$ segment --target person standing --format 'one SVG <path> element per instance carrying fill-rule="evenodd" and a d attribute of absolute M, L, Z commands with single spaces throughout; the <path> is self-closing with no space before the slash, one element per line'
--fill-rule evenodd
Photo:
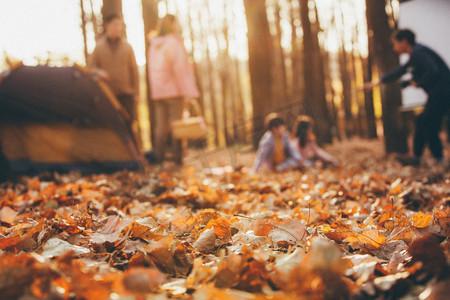
<path fill-rule="evenodd" d="M 413 157 L 399 158 L 400 163 L 407 165 L 420 165 L 420 159 L 426 146 L 428 145 L 432 155 L 435 159 L 437 163 L 442 163 L 444 159 L 442 142 L 439 137 L 443 119 L 450 106 L 450 70 L 442 58 L 435 52 L 429 48 L 415 41 L 415 34 L 410 30 L 404 29 L 396 32 L 392 40 L 394 51 L 398 54 L 409 54 L 409 60 L 403 65 L 387 73 L 378 81 L 365 83 L 363 87 L 367 90 L 371 90 L 374 86 L 394 81 L 398 79 L 407 72 L 412 72 L 412 79 L 406 82 L 402 82 L 402 86 L 410 85 L 421 88 L 427 93 L 428 97 L 422 113 L 416 117 L 413 147 Z"/>
<path fill-rule="evenodd" d="M 99 40 L 88 62 L 88 69 L 95 73 L 101 79 L 105 81 L 128 114 L 130 127 L 137 118 L 136 106 L 139 101 L 139 74 L 134 52 L 131 46 L 124 37 L 124 25 L 121 16 L 115 14 L 105 16 L 104 23 L 105 36 Z"/>
<path fill-rule="evenodd" d="M 182 165 L 182 145 L 181 141 L 171 137 L 171 123 L 176 120 L 181 119 L 183 110 L 192 98 L 199 98 L 200 94 L 196 82 L 193 66 L 190 62 L 180 34 L 178 21 L 174 15 L 169 14 L 159 20 L 156 31 L 149 41 L 148 60 L 148 70 L 150 85 L 150 90 L 151 100 L 154 104 L 155 114 L 154 134 L 155 134 L 153 147 L 156 161 L 160 163 L 164 161 L 169 140 L 176 165 Z"/>

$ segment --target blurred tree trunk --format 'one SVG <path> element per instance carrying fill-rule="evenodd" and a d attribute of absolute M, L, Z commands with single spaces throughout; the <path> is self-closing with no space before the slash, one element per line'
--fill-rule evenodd
<path fill-rule="evenodd" d="M 345 132 L 345 136 L 349 137 L 353 136 L 353 119 L 352 112 L 351 81 L 350 76 L 348 68 L 348 61 L 347 57 L 348 55 L 345 49 L 344 45 L 342 45 L 339 54 L 340 75 L 341 77 L 343 94 L 342 95 L 343 99 L 344 117 L 345 122 L 344 124 Z"/>
<path fill-rule="evenodd" d="M 264 117 L 275 108 L 272 99 L 272 92 L 273 78 L 272 74 L 273 64 L 273 45 L 268 22 L 265 1 L 259 0 L 244 0 L 244 4 L 248 30 L 249 66 L 250 79 L 251 83 L 253 114 L 253 146 L 256 148 L 261 137 L 265 131 L 264 124 Z"/>
<path fill-rule="evenodd" d="M 208 42 L 208 37 L 210 33 L 211 28 L 209 22 L 210 22 L 209 11 L 207 0 L 205 0 L 200 8 L 198 18 L 199 16 L 201 30 L 200 34 L 200 38 L 203 42 L 202 44 L 204 51 L 206 72 L 207 76 L 205 76 L 204 92 L 205 96 L 209 99 L 210 108 L 211 112 L 212 126 L 214 130 L 214 146 L 220 146 L 220 141 L 221 133 L 219 124 L 220 124 L 218 109 L 219 107 L 217 98 L 216 83 L 217 82 L 215 66 L 215 62 L 211 56 L 211 51 L 210 46 Z M 206 17 L 200 17 L 202 16 L 208 16 Z"/>
<path fill-rule="evenodd" d="M 84 1 L 82 0 L 80 0 L 81 17 L 82 25 L 81 23 L 83 39 L 84 51 L 85 62 L 87 65 L 88 59 L 87 38 L 86 23 L 87 23 L 85 10 L 84 7 Z"/>
<path fill-rule="evenodd" d="M 122 0 L 103 0 L 103 4 L 101 12 L 102 12 L 103 21 L 107 16 L 114 14 L 117 14 L 121 16 L 123 15 L 122 8 Z"/>
<path fill-rule="evenodd" d="M 299 12 L 298 7 L 298 0 L 290 0 L 289 3 L 289 14 L 291 29 L 291 45 L 292 49 L 290 54 L 291 62 L 291 71 L 292 75 L 291 82 L 292 90 L 291 90 L 293 102 L 296 106 L 294 112 L 296 114 L 303 113 L 303 109 L 304 109 L 302 100 L 303 96 L 302 92 L 304 89 L 303 71 L 302 60 L 302 50 L 300 44 L 300 40 L 297 34 L 300 26 L 299 25 L 300 22 L 298 14 Z"/>
<path fill-rule="evenodd" d="M 390 38 L 392 33 L 392 29 L 389 25 L 389 17 L 386 12 L 386 1 L 380 1 L 366 0 L 366 6 L 369 37 L 371 40 L 369 50 L 379 73 L 381 75 L 398 66 L 398 57 L 392 49 Z M 398 84 L 387 84 L 381 86 L 382 110 L 382 115 L 385 143 L 385 149 L 387 153 L 391 153 L 395 152 L 404 153 L 408 152 L 406 129 L 399 109 L 401 105 L 401 92 Z"/>
<path fill-rule="evenodd" d="M 315 120 L 315 127 L 319 143 L 332 143 L 331 125 L 327 106 L 324 82 L 324 68 L 321 54 L 321 50 L 317 35 L 319 31 L 318 16 L 315 17 L 316 21 L 312 25 L 309 15 L 310 11 L 309 4 L 309 0 L 299 0 L 300 10 L 300 14 L 303 31 L 304 59 L 304 69 L 305 91 L 306 110 Z"/>
<path fill-rule="evenodd" d="M 377 137 L 376 122 L 374 106 L 373 101 L 373 96 L 372 92 L 365 92 L 364 95 L 365 107 L 365 111 L 367 122 L 367 137 L 370 139 L 376 139 Z M 363 64 L 364 82 L 368 82 L 372 81 L 372 69 L 370 59 L 364 59 Z"/>
<path fill-rule="evenodd" d="M 227 1 L 223 1 L 223 7 L 224 15 L 222 21 L 222 30 L 221 34 L 223 38 L 225 43 L 225 47 L 222 53 L 222 60 L 220 76 L 221 78 L 223 109 L 224 113 L 225 135 L 226 146 L 233 144 L 236 140 L 237 136 L 235 131 L 236 125 L 236 119 L 237 113 L 235 107 L 235 102 L 233 98 L 233 83 L 231 79 L 231 59 L 229 53 L 229 39 L 227 17 Z"/>
<path fill-rule="evenodd" d="M 148 34 L 153 30 L 155 30 L 157 24 L 158 18 L 158 0 L 141 0 L 142 6 L 142 12 L 144 27 L 145 48 L 146 58 L 146 66 L 145 71 L 146 77 L 146 91 L 148 112 L 149 116 L 150 128 L 150 140 L 153 146 L 154 128 L 153 126 L 155 118 L 154 110 L 154 106 L 150 96 L 151 94 L 149 82 L 148 66 L 149 62 L 147 59 L 148 57 L 147 55 L 149 47 L 149 43 Z"/>
<path fill-rule="evenodd" d="M 92 24 L 94 30 L 95 38 L 96 42 L 99 39 L 103 31 L 103 30 L 100 25 L 99 27 L 98 17 L 95 12 L 94 7 L 93 1 L 91 0 L 89 0 L 90 6 L 90 15 L 89 20 Z"/>
<path fill-rule="evenodd" d="M 294 113 L 299 113 L 303 110 L 302 103 L 302 92 L 304 88 L 303 84 L 304 82 L 302 79 L 302 69 L 301 56 L 300 56 L 302 52 L 299 43 L 299 39 L 297 35 L 298 26 L 297 22 L 299 21 L 297 13 L 296 4 L 298 4 L 298 0 L 290 0 L 290 14 L 291 36 L 291 44 L 292 50 L 291 54 L 292 82 L 291 80 L 292 89 L 292 93 L 293 99 L 298 102 L 298 107 Z"/>
<path fill-rule="evenodd" d="M 274 7 L 274 19 L 276 32 L 275 35 L 275 57 L 276 71 L 275 82 L 274 95 L 276 95 L 277 100 L 281 106 L 285 107 L 287 103 L 288 95 L 288 91 L 286 73 L 286 68 L 285 61 L 286 63 L 286 58 L 282 44 L 282 31 L 281 24 L 280 7 L 279 3 L 275 0 Z"/>
<path fill-rule="evenodd" d="M 344 33 L 346 29 L 346 26 L 344 10 L 345 9 L 343 3 L 340 3 L 339 7 L 341 15 L 342 25 L 343 30 L 341 33 L 341 48 L 339 52 L 340 58 L 340 72 L 342 84 L 343 93 L 343 97 L 344 117 L 345 121 L 344 125 L 346 137 L 352 137 L 355 133 L 355 126 L 354 119 L 352 111 L 352 84 L 351 67 L 349 61 L 349 55 L 346 50 L 345 45 L 345 38 Z"/>

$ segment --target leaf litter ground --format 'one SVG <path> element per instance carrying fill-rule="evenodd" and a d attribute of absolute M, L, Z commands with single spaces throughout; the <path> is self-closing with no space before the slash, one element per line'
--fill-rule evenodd
<path fill-rule="evenodd" d="M 190 153 L 185 167 L 176 170 L 169 165 L 149 167 L 145 173 L 123 171 L 110 175 L 82 176 L 78 174 L 44 174 L 34 177 L 23 177 L 16 184 L 9 183 L 2 185 L 0 191 L 0 294 L 2 299 L 336 299 L 445 299 L 449 284 L 450 176 L 449 166 L 435 166 L 428 157 L 420 168 L 402 167 L 391 157 L 385 157 L 380 141 L 352 140 L 335 144 L 327 149 L 341 160 L 343 167 L 332 169 L 321 166 L 277 174 L 250 175 L 247 171 L 255 155 L 250 151 L 225 150 L 212 153 L 194 151 Z"/>

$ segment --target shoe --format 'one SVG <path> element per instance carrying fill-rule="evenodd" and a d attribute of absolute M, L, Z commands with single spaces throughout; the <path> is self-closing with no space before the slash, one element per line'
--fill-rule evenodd
<path fill-rule="evenodd" d="M 397 157 L 396 160 L 400 162 L 403 166 L 413 166 L 417 167 L 420 166 L 420 159 L 416 157 Z"/>

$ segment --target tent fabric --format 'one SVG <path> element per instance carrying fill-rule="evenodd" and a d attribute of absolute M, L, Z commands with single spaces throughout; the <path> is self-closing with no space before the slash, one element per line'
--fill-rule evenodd
<path fill-rule="evenodd" d="M 91 75 L 76 67 L 20 66 L 4 77 L 0 84 L 0 141 L 3 147 L 3 152 L 8 159 L 13 170 L 17 172 L 38 172 L 48 169 L 63 171 L 75 169 L 87 172 L 99 172 L 125 168 L 132 169 L 140 169 L 142 160 L 134 136 L 127 124 L 127 115 L 123 114 L 124 110 L 106 86 L 95 80 Z"/>

